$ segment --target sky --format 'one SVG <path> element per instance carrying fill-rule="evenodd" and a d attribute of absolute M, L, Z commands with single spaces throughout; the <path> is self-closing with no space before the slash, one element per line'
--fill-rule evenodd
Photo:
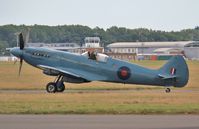
<path fill-rule="evenodd" d="M 57 25 L 72 25 L 76 24 L 88 26 L 92 28 L 97 26 L 106 29 L 112 26 L 124 27 L 132 29 L 139 28 L 144 28 L 156 30 L 171 31 L 178 31 L 184 29 L 193 28 L 199 25 L 199 0 L 0 0 L 0 25 L 13 24 L 22 25 L 20 24 L 31 25 L 35 25 L 33 24 L 56 26 Z"/>

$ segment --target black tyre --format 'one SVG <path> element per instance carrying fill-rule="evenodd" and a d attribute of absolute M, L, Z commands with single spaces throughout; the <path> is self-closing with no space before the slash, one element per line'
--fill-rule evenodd
<path fill-rule="evenodd" d="M 54 93 L 58 90 L 57 89 L 56 83 L 52 82 L 48 83 L 46 87 L 46 91 L 49 93 Z"/>
<path fill-rule="evenodd" d="M 63 92 L 65 90 L 65 86 L 63 82 L 64 81 L 59 81 L 57 84 L 57 92 Z"/>
<path fill-rule="evenodd" d="M 172 92 L 171 91 L 171 89 L 170 88 L 166 88 L 165 92 L 168 93 Z"/>

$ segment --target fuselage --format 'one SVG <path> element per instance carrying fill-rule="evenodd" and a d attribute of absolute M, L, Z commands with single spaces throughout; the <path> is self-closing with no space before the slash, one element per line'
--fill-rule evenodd
<path fill-rule="evenodd" d="M 104 78 L 96 79 L 96 81 L 115 82 L 133 84 L 159 85 L 165 86 L 163 85 L 165 85 L 163 81 L 158 76 L 158 70 L 154 70 L 150 69 L 134 64 L 124 61 L 116 59 L 114 59 L 110 57 L 107 58 L 106 62 L 103 62 L 95 60 L 88 59 L 87 57 L 79 54 L 75 54 L 67 52 L 42 48 L 25 48 L 22 50 L 17 49 L 19 48 L 15 48 L 10 52 L 14 55 L 18 57 L 20 56 L 24 60 L 29 64 L 35 67 L 38 67 L 39 65 L 43 65 L 56 68 L 62 68 L 75 69 L 80 71 L 85 74 L 90 73 L 88 76 L 92 75 L 93 76 L 99 76 Z"/>

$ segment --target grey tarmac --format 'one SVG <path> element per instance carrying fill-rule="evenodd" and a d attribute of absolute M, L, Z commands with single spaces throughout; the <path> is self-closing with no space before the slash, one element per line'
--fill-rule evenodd
<path fill-rule="evenodd" d="M 199 129 L 199 115 L 0 115 L 0 129 Z"/>

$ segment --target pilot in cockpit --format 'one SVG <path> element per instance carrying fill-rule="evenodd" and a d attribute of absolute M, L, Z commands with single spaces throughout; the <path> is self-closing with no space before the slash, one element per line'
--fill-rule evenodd
<path fill-rule="evenodd" d="M 89 59 L 96 60 L 96 54 L 93 50 L 92 52 L 88 51 L 88 55 Z"/>
<path fill-rule="evenodd" d="M 100 53 L 95 52 L 97 51 L 88 51 L 81 54 L 89 59 L 101 62 L 107 62 L 107 61 L 109 57 L 107 55 Z"/>

